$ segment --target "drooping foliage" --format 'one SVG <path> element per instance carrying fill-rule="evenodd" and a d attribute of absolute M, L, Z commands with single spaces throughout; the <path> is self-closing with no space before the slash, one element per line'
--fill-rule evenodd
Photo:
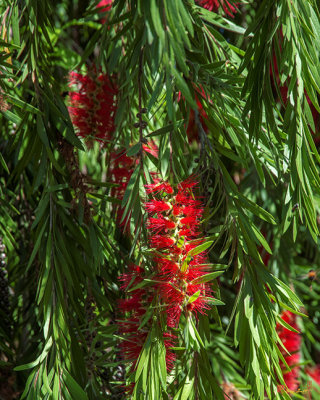
<path fill-rule="evenodd" d="M 320 114 L 320 8 L 317 0 L 108 0 L 102 1 L 76 0 L 4 0 L 0 8 L 0 399 L 130 399 L 288 399 L 306 395 L 316 400 L 320 393 L 319 266 L 320 180 L 319 176 Z"/>

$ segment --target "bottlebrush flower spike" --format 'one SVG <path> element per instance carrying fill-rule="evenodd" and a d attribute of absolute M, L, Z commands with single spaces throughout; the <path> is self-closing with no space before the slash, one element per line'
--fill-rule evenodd
<path fill-rule="evenodd" d="M 220 9 L 221 4 L 226 15 L 233 17 L 233 14 L 237 11 L 236 7 L 226 0 L 197 0 L 197 3 L 204 8 L 209 9 L 207 10 L 216 12 Z"/>
<path fill-rule="evenodd" d="M 119 330 L 122 337 L 121 346 L 122 354 L 125 361 L 131 362 L 131 371 L 135 370 L 138 359 L 151 328 L 152 318 L 147 321 L 141 329 L 139 329 L 142 321 L 155 295 L 155 288 L 151 286 L 147 286 L 135 289 L 136 286 L 143 281 L 145 274 L 144 268 L 134 265 L 130 265 L 128 273 L 120 275 L 120 281 L 122 281 L 121 290 L 127 291 L 128 294 L 126 298 L 119 301 L 119 308 L 125 318 L 119 322 Z M 174 344 L 175 336 L 169 332 L 163 332 L 164 345 L 166 349 L 166 362 L 167 370 L 170 371 L 173 367 L 175 356 L 170 349 Z"/>
<path fill-rule="evenodd" d="M 154 195 L 153 199 L 145 203 L 145 207 L 149 214 L 147 227 L 150 231 L 150 246 L 157 251 L 154 261 L 157 273 L 155 279 L 158 291 L 167 316 L 167 326 L 176 327 L 179 322 L 181 312 L 205 314 L 210 307 L 209 304 L 212 297 L 211 289 L 209 283 L 200 283 L 194 279 L 203 277 L 207 272 L 204 266 L 206 259 L 205 251 L 191 257 L 190 252 L 205 241 L 200 238 L 199 226 L 203 211 L 201 202 L 195 198 L 194 188 L 198 183 L 192 178 L 179 184 L 175 191 L 169 183 L 155 179 L 153 184 L 146 185 L 147 192 Z"/>
<path fill-rule="evenodd" d="M 115 129 L 114 120 L 117 106 L 116 103 L 117 89 L 112 83 L 108 75 L 104 74 L 97 74 L 94 69 L 85 75 L 74 72 L 70 72 L 70 86 L 77 86 L 78 90 L 69 92 L 71 106 L 68 107 L 73 124 L 78 128 L 78 135 L 89 140 L 93 138 L 102 142 L 110 139 Z"/>
<path fill-rule="evenodd" d="M 172 207 L 169 204 L 164 201 L 160 200 L 159 201 L 155 200 L 150 202 L 145 203 L 145 208 L 149 214 L 154 214 L 158 212 L 167 211 Z"/>
<path fill-rule="evenodd" d="M 279 336 L 287 352 L 281 347 L 279 347 L 282 354 L 286 362 L 291 369 L 290 371 L 286 371 L 285 365 L 280 361 L 280 366 L 283 372 L 284 370 L 283 376 L 285 383 L 290 390 L 295 391 L 299 386 L 298 378 L 300 369 L 299 364 L 300 358 L 301 338 L 300 334 L 289 330 L 278 323 L 276 328 Z M 298 330 L 298 327 L 296 321 L 297 316 L 289 311 L 284 311 L 281 316 L 282 320 L 289 324 L 294 329 Z"/>

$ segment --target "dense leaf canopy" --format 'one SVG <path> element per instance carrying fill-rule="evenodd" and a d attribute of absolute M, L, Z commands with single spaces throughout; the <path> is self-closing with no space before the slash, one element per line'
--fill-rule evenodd
<path fill-rule="evenodd" d="M 320 362 L 319 300 L 320 296 L 319 268 L 320 180 L 320 103 L 320 9 L 318 0 L 250 0 L 246 1 L 138 0 L 91 1 L 85 0 L 6 0 L 0 4 L 0 390 L 0 399 L 190 399 L 279 399 L 302 398 L 305 386 L 314 400 L 320 396 L 320 369 L 309 369 Z M 171 263 L 180 267 L 174 276 Z"/>

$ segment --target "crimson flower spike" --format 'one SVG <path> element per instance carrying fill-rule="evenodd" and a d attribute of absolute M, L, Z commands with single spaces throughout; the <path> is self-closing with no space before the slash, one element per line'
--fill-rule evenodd
<path fill-rule="evenodd" d="M 111 139 L 112 135 L 115 130 L 115 116 L 117 107 L 116 100 L 118 89 L 113 85 L 109 76 L 105 74 L 98 74 L 94 69 L 85 75 L 74 72 L 70 72 L 70 86 L 76 86 L 78 90 L 70 92 L 70 106 L 68 107 L 71 119 L 77 130 L 77 134 L 81 137 L 86 138 L 89 142 L 96 139 L 102 143 Z"/>
<path fill-rule="evenodd" d="M 153 199 L 145 203 L 145 208 L 148 213 L 147 228 L 150 232 L 149 243 L 151 248 L 155 250 L 154 262 L 156 275 L 155 279 L 159 295 L 167 317 L 167 326 L 172 327 L 177 327 L 182 313 L 198 315 L 198 313 L 203 314 L 210 308 L 209 304 L 212 298 L 212 291 L 209 284 L 201 282 L 201 278 L 207 273 L 205 264 L 207 260 L 205 251 L 196 252 L 195 248 L 204 242 L 199 229 L 203 210 L 201 202 L 196 198 L 194 190 L 197 185 L 196 180 L 192 177 L 180 183 L 175 190 L 168 182 L 155 179 L 153 183 L 145 186 L 147 193 L 152 194 Z"/>
<path fill-rule="evenodd" d="M 145 279 L 145 269 L 136 265 L 130 265 L 128 272 L 120 275 L 120 281 L 122 281 L 121 290 L 127 293 L 126 298 L 119 301 L 119 309 L 125 318 L 118 323 L 119 327 L 119 331 L 123 339 L 121 342 L 121 348 L 123 359 L 128 362 L 131 362 L 131 371 L 135 370 L 139 357 L 151 328 L 152 319 L 149 319 L 147 323 L 144 323 L 143 327 L 139 329 L 142 322 L 145 318 L 146 312 L 152 301 L 155 295 L 155 288 L 148 286 L 138 286 Z M 174 367 L 175 354 L 169 349 L 174 345 L 175 336 L 169 332 L 164 332 L 163 337 L 164 345 L 166 349 L 166 364 L 168 372 Z M 130 387 L 126 389 L 130 391 Z"/>

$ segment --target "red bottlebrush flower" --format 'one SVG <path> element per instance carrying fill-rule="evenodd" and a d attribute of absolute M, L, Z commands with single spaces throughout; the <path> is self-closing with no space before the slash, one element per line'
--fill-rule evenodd
<path fill-rule="evenodd" d="M 70 72 L 70 86 L 76 85 L 79 91 L 73 91 L 69 92 L 71 105 L 68 109 L 73 123 L 78 130 L 77 134 L 82 137 L 88 139 L 95 139 L 102 142 L 110 139 L 115 129 L 114 121 L 116 110 L 116 103 L 117 89 L 112 83 L 110 78 L 104 74 L 97 74 L 95 70 L 91 70 L 86 76 L 75 72 Z"/>
<path fill-rule="evenodd" d="M 209 306 L 212 296 L 210 285 L 193 281 L 207 273 L 202 266 L 206 261 L 205 251 L 192 257 L 188 253 L 202 243 L 204 239 L 193 240 L 201 234 L 198 229 L 203 211 L 200 200 L 195 199 L 194 188 L 197 184 L 194 178 L 181 182 L 175 191 L 168 183 L 156 180 L 154 184 L 148 185 L 148 191 L 162 197 L 163 192 L 167 193 L 166 200 L 154 199 L 146 203 L 146 208 L 151 210 L 148 220 L 147 227 L 150 231 L 150 246 L 158 251 L 154 259 L 157 270 L 155 280 L 157 281 L 158 291 L 165 311 L 167 315 L 167 325 L 172 328 L 178 325 L 182 311 L 193 313 L 205 313 Z M 153 213 L 157 213 L 157 218 L 152 217 Z"/>
<path fill-rule="evenodd" d="M 121 276 L 120 279 L 123 283 L 121 288 L 129 291 L 126 298 L 119 301 L 119 308 L 122 312 L 124 316 L 123 320 L 119 321 L 119 330 L 122 337 L 121 346 L 122 354 L 125 361 L 132 363 L 131 370 L 133 371 L 136 367 L 138 359 L 151 328 L 152 319 L 148 320 L 141 329 L 139 329 L 146 312 L 155 294 L 154 287 L 147 286 L 135 289 L 135 285 L 143 281 L 145 273 L 144 269 L 138 266 L 133 265 L 129 267 L 129 272 Z M 167 370 L 170 371 L 174 365 L 175 355 L 170 349 L 174 344 L 175 336 L 169 332 L 164 332 L 163 337 L 164 345 L 166 349 L 166 360 Z"/>
<path fill-rule="evenodd" d="M 200 222 L 197 220 L 197 216 L 187 216 L 189 217 L 185 217 L 180 220 L 180 223 L 184 225 L 196 225 Z"/>
<path fill-rule="evenodd" d="M 159 249 L 169 248 L 173 246 L 175 244 L 175 240 L 169 237 L 165 237 L 161 235 L 156 235 L 152 237 L 151 236 L 150 242 L 152 247 Z"/>
<path fill-rule="evenodd" d="M 156 178 L 155 178 L 153 184 L 145 185 L 146 191 L 148 193 L 155 193 L 162 192 L 162 191 L 168 194 L 172 194 L 173 192 L 173 190 L 171 186 L 168 182 L 161 182 L 160 179 Z"/>
<path fill-rule="evenodd" d="M 170 204 L 164 201 L 160 200 L 153 200 L 144 204 L 145 208 L 147 211 L 149 213 L 153 215 L 153 214 L 169 210 L 171 208 Z"/>
<path fill-rule="evenodd" d="M 203 208 L 201 207 L 197 208 L 193 206 L 184 206 L 182 210 L 183 214 L 187 217 L 197 217 L 201 216 L 203 212 Z"/>
<path fill-rule="evenodd" d="M 122 352 L 124 359 L 132 362 L 132 371 L 136 368 L 138 359 L 151 328 L 154 322 L 153 318 L 146 318 L 151 310 L 150 306 L 156 298 L 159 302 L 158 306 L 165 313 L 168 331 L 163 333 L 163 340 L 166 351 L 166 364 L 169 372 L 173 367 L 175 357 L 170 348 L 174 343 L 175 337 L 171 332 L 171 328 L 177 327 L 182 312 L 189 314 L 205 314 L 210 307 L 210 300 L 213 296 L 209 283 L 202 283 L 200 278 L 209 272 L 205 266 L 206 258 L 205 251 L 191 257 L 190 252 L 202 243 L 204 239 L 194 239 L 200 234 L 198 228 L 203 211 L 199 200 L 195 199 L 194 187 L 197 183 L 193 180 L 184 181 L 174 190 L 169 183 L 155 179 L 153 183 L 147 186 L 147 191 L 156 197 L 145 203 L 145 208 L 149 212 L 147 226 L 150 232 L 150 247 L 157 251 L 153 259 L 155 268 L 151 275 L 154 283 L 149 279 L 146 286 L 141 285 L 145 276 L 145 271 L 141 267 L 131 266 L 129 272 L 121 276 L 122 283 L 121 288 L 127 292 L 127 297 L 119 302 L 119 307 L 125 315 L 124 320 L 119 322 L 120 333 L 123 339 L 121 343 Z"/>
<path fill-rule="evenodd" d="M 280 361 L 280 366 L 283 372 L 283 376 L 285 383 L 289 389 L 293 391 L 297 390 L 299 384 L 298 380 L 300 368 L 298 364 L 300 360 L 300 355 L 299 353 L 301 345 L 301 338 L 299 333 L 293 332 L 287 329 L 278 323 L 276 327 L 279 337 L 287 351 L 280 347 L 279 348 L 286 362 L 290 368 L 290 371 L 287 371 L 285 365 Z M 299 330 L 296 322 L 296 315 L 288 311 L 282 312 L 281 318 L 293 328 Z"/>
<path fill-rule="evenodd" d="M 237 10 L 234 4 L 233 6 L 229 1 L 225 0 L 197 0 L 197 3 L 201 6 L 211 11 L 217 12 L 219 10 L 220 6 L 222 6 L 225 13 L 226 14 L 232 17 Z"/>
<path fill-rule="evenodd" d="M 173 229 L 177 226 L 176 225 L 173 221 L 166 219 L 161 216 L 158 218 L 149 218 L 148 223 L 148 228 L 155 232 L 163 231 L 167 231 L 169 229 Z"/>
<path fill-rule="evenodd" d="M 128 273 L 124 273 L 120 276 L 119 280 L 123 282 L 120 288 L 123 290 L 127 289 L 129 284 L 133 282 L 136 284 L 142 281 L 142 277 L 141 277 L 144 271 L 141 267 L 133 264 L 129 267 L 129 271 Z"/>
<path fill-rule="evenodd" d="M 182 192 L 186 190 L 186 189 L 190 189 L 196 187 L 198 184 L 198 182 L 196 181 L 194 176 L 192 176 L 190 177 L 184 181 L 179 183 L 178 187 Z M 191 193 L 186 194 L 189 196 L 190 194 Z M 199 203 L 200 205 L 200 202 Z"/>
<path fill-rule="evenodd" d="M 161 273 L 161 276 L 164 277 L 167 275 L 169 277 L 167 278 L 172 277 L 172 278 L 178 273 L 179 269 L 179 264 L 175 262 L 165 258 L 154 258 L 154 260 L 156 263 L 158 267 L 158 269 Z"/>

